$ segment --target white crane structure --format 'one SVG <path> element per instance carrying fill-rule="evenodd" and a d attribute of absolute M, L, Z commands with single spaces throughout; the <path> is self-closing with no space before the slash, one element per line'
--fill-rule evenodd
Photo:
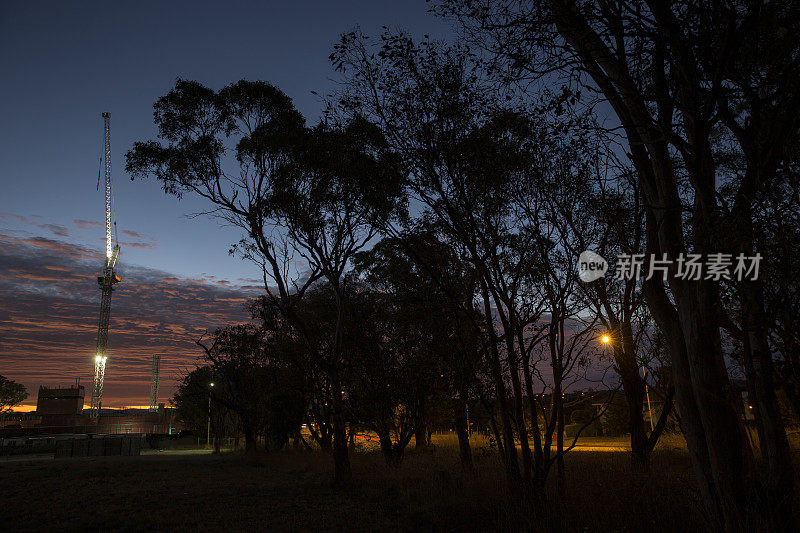
<path fill-rule="evenodd" d="M 149 411 L 158 411 L 159 389 L 159 377 L 161 356 L 157 354 L 154 354 L 152 359 L 151 376 L 150 398 Z"/>
<path fill-rule="evenodd" d="M 97 278 L 101 293 L 101 305 L 94 365 L 94 377 L 93 381 L 90 413 L 92 417 L 98 417 L 102 406 L 102 399 L 104 378 L 107 356 L 106 354 L 111 304 L 111 298 L 114 286 L 120 280 L 115 271 L 115 266 L 120 250 L 119 245 L 113 243 L 112 226 L 112 209 L 113 205 L 111 171 L 110 122 L 110 114 L 106 112 L 102 114 L 104 121 L 104 152 L 105 188 L 106 232 L 106 256 L 102 275 Z"/>

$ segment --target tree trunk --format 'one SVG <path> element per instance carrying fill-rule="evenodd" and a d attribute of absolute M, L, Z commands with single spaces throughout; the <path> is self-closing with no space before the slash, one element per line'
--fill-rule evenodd
<path fill-rule="evenodd" d="M 782 329 L 780 336 L 781 351 L 784 361 L 780 368 L 780 374 L 777 381 L 781 383 L 793 410 L 796 420 L 800 420 L 800 346 L 796 346 L 796 333 L 800 326 L 795 319 L 795 310 L 787 308 L 780 318 Z"/>
<path fill-rule="evenodd" d="M 455 415 L 454 420 L 459 446 L 459 454 L 461 465 L 464 469 L 473 469 L 473 464 L 471 448 L 469 441 L 469 429 L 467 423 L 467 406 L 466 395 L 462 392 L 456 402 L 455 407 Z"/>
<path fill-rule="evenodd" d="M 799 379 L 793 375 L 789 376 L 782 376 L 782 381 L 783 389 L 794 413 L 795 420 L 800 420 L 800 387 L 796 384 L 800 383 L 800 379 Z M 788 371 L 794 373 L 793 369 L 789 368 Z M 779 377 L 779 382 L 782 382 Z"/>
<path fill-rule="evenodd" d="M 520 488 L 521 478 L 515 443 L 514 434 L 506 388 L 501 362 L 497 347 L 497 341 L 488 290 L 484 279 L 480 279 L 484 310 L 484 316 L 487 323 L 487 329 L 489 336 L 490 372 L 495 388 L 500 412 L 502 437 L 502 441 L 498 440 L 498 445 L 500 449 L 506 471 L 509 490 L 512 499 L 511 504 L 518 507 L 522 501 L 522 492 Z M 500 437 L 499 430 L 496 436 Z"/>
<path fill-rule="evenodd" d="M 766 466 L 766 474 L 763 478 L 763 491 L 761 501 L 765 513 L 771 524 L 770 529 L 778 531 L 792 528 L 795 520 L 792 514 L 794 487 L 794 473 L 788 441 L 776 397 L 773 379 L 772 355 L 768 345 L 766 328 L 762 325 L 764 313 L 760 289 L 755 283 L 746 283 L 742 292 L 743 320 L 743 358 L 748 390 L 748 400 L 753 407 L 759 438 L 761 456 Z"/>
<path fill-rule="evenodd" d="M 245 456 L 254 456 L 257 451 L 257 444 L 254 432 L 250 427 L 243 428 L 245 440 Z"/>
<path fill-rule="evenodd" d="M 775 392 L 773 363 L 771 350 L 768 341 L 769 320 L 765 307 L 762 281 L 757 279 L 739 281 L 739 293 L 742 311 L 743 359 L 748 389 L 748 400 L 753 407 L 759 438 L 762 459 L 766 465 L 766 475 L 763 479 L 762 505 L 773 530 L 793 529 L 795 519 L 793 515 L 794 473 L 789 445 Z M 736 200 L 739 207 L 736 218 L 741 234 L 740 253 L 750 256 L 755 255 L 753 217 L 749 199 L 740 197 Z"/>
<path fill-rule="evenodd" d="M 634 353 L 631 353 L 630 349 L 620 348 L 618 356 L 615 350 L 615 358 L 628 408 L 632 466 L 635 470 L 644 472 L 649 470 L 650 452 L 643 411 L 645 393 L 643 381 L 639 374 L 639 369 Z"/>
<path fill-rule="evenodd" d="M 320 428 L 319 430 L 312 434 L 320 447 L 323 451 L 332 453 L 333 449 L 333 433 L 332 428 L 328 427 Z"/>
<path fill-rule="evenodd" d="M 698 407 L 701 423 L 707 436 L 714 436 L 706 439 L 717 497 L 725 529 L 731 531 L 743 529 L 760 521 L 756 516 L 748 516 L 755 488 L 750 482 L 755 481 L 753 458 L 736 405 L 741 403 L 740 396 L 731 386 L 722 356 L 718 325 L 716 290 L 706 281 L 696 281 L 688 290 L 689 294 L 678 298 L 678 310 L 683 327 L 694 397 Z"/>
<path fill-rule="evenodd" d="M 557 487 L 559 515 L 562 507 L 566 501 L 566 484 L 564 458 L 564 436 L 565 424 L 563 404 L 563 399 L 557 399 L 558 405 L 556 447 L 557 459 L 556 457 L 557 469 Z"/>
<path fill-rule="evenodd" d="M 689 451 L 710 518 L 718 527 L 733 531 L 742 530 L 759 521 L 748 508 L 754 494 L 754 467 L 752 454 L 736 407 L 740 401 L 730 382 L 721 349 L 718 282 L 707 280 L 685 280 L 671 279 L 670 284 L 675 307 L 666 295 L 661 280 L 646 282 L 646 293 L 651 311 L 670 342 L 677 402 Z M 683 250 L 681 220 L 671 211 L 649 210 L 647 214 L 647 252 L 658 256 L 663 251 L 676 258 Z M 702 202 L 702 190 L 695 201 L 696 212 L 692 223 L 695 236 L 694 253 L 704 254 L 715 253 L 711 219 L 713 215 L 706 210 L 711 201 Z M 646 199 L 656 205 L 680 205 L 673 184 L 674 175 L 666 162 L 663 166 L 653 164 L 653 175 L 669 194 L 655 197 L 653 188 L 644 187 Z M 709 181 L 696 178 L 701 184 Z"/>
<path fill-rule="evenodd" d="M 334 476 L 334 486 L 340 487 L 349 483 L 352 477 L 349 456 L 347 429 L 344 417 L 344 408 L 342 384 L 339 372 L 340 367 L 342 328 L 344 316 L 344 307 L 341 289 L 338 276 L 328 279 L 334 289 L 336 301 L 337 316 L 329 375 L 331 380 L 332 397 Z"/>
<path fill-rule="evenodd" d="M 421 450 L 427 448 L 429 444 L 427 427 L 423 416 L 419 415 L 416 418 L 414 427 L 415 443 L 415 449 Z"/>
<path fill-rule="evenodd" d="M 334 478 L 334 486 L 342 486 L 348 484 L 351 479 L 351 467 L 349 459 L 347 432 L 346 426 L 343 414 L 343 404 L 341 388 L 341 384 L 338 376 L 338 372 L 334 371 L 331 382 L 333 389 L 332 399 L 333 407 L 333 434 Z"/>
<path fill-rule="evenodd" d="M 393 460 L 392 445 L 391 440 L 388 434 L 384 432 L 380 432 L 379 437 L 379 442 L 382 453 L 387 464 L 391 464 Z"/>
<path fill-rule="evenodd" d="M 522 386 L 519 375 L 519 361 L 517 357 L 517 348 L 515 341 L 517 325 L 512 311 L 509 311 L 507 318 L 503 319 L 502 323 L 506 338 L 506 355 L 513 394 L 513 405 L 517 432 L 520 443 L 522 462 L 523 493 L 528 494 L 531 489 L 533 470 L 533 456 L 530 446 L 528 430 L 525 415 Z M 498 299 L 495 303 L 500 309 L 501 303 Z"/>
<path fill-rule="evenodd" d="M 392 441 L 389 432 L 382 431 L 379 435 L 379 439 L 381 450 L 387 464 L 391 466 L 397 466 L 401 462 L 403 455 L 403 451 L 399 445 L 395 445 Z"/>
<path fill-rule="evenodd" d="M 698 406 L 694 397 L 684 334 L 677 313 L 668 298 L 660 281 L 653 279 L 644 281 L 643 290 L 650 310 L 669 343 L 669 349 L 672 365 L 676 402 L 681 422 L 681 427 L 692 462 L 699 489 L 709 513 L 711 522 L 721 524 L 722 520 L 716 494 L 708 452 L 706 434 L 701 422 Z M 656 229 L 652 213 L 647 213 L 648 253 L 655 253 L 658 249 L 658 241 L 654 234 Z"/>

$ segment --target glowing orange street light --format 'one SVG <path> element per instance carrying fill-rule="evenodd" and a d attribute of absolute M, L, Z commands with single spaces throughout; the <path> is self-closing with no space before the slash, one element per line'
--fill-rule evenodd
<path fill-rule="evenodd" d="M 611 339 L 609 335 L 603 335 L 601 338 L 601 340 L 603 344 L 607 344 L 610 343 Z"/>

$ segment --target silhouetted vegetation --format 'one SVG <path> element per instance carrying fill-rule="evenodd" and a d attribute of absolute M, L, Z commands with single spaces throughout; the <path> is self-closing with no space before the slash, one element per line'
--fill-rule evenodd
<path fill-rule="evenodd" d="M 4 412 L 11 411 L 13 407 L 26 399 L 28 395 L 24 385 L 20 384 L 1 375 L 0 376 L 0 413 Z"/>
<path fill-rule="evenodd" d="M 155 177 L 169 195 L 195 194 L 209 202 L 209 213 L 242 230 L 243 239 L 230 250 L 262 268 L 265 294 L 251 303 L 252 324 L 225 327 L 201 342 L 205 362 L 185 378 L 174 400 L 185 423 L 199 430 L 213 417 L 219 432 L 242 433 L 249 457 L 292 444 L 332 453 L 336 486 L 352 483 L 351 456 L 358 434 L 374 436 L 385 463 L 399 470 L 413 439 L 416 450 L 433 452 L 432 431 L 454 430 L 464 477 L 479 467 L 470 433 L 484 434 L 504 473 L 503 516 L 488 525 L 555 528 L 576 525 L 566 513 L 574 501 L 565 459 L 582 435 L 628 435 L 633 469 L 625 477 L 647 476 L 660 438 L 679 427 L 686 442 L 707 527 L 728 530 L 791 530 L 796 518 L 794 469 L 777 390 L 800 416 L 800 364 L 797 320 L 800 207 L 797 166 L 800 93 L 800 47 L 797 8 L 790 3 L 594 2 L 543 1 L 523 2 L 451 0 L 435 3 L 434 11 L 461 30 L 457 43 L 437 42 L 388 29 L 375 38 L 356 30 L 343 34 L 329 57 L 340 82 L 318 124 L 308 127 L 287 96 L 267 82 L 241 80 L 218 91 L 184 79 L 154 104 L 158 141 L 137 142 L 127 155 L 127 170 L 135 177 Z M 722 276 L 685 279 L 675 270 L 691 255 L 763 258 L 759 279 Z M 586 249 L 606 258 L 644 256 L 641 278 L 607 275 L 592 283 L 582 281 L 575 263 Z M 735 365 L 744 372 L 748 406 L 730 376 Z M 672 262 L 664 271 L 653 275 L 657 260 Z"/>

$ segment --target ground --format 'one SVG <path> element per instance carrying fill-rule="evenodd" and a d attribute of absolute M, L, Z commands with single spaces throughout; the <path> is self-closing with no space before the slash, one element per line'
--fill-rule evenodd
<path fill-rule="evenodd" d="M 506 490 L 503 473 L 494 452 L 475 442 L 476 470 L 467 474 L 460 469 L 454 439 L 442 435 L 434 452 L 409 452 L 399 468 L 387 467 L 379 453 L 366 447 L 351 455 L 354 478 L 352 486 L 339 490 L 331 488 L 332 460 L 321 452 L 286 450 L 261 457 L 256 465 L 248 464 L 239 452 L 221 454 L 170 452 L 134 457 L 108 457 L 55 460 L 28 458 L 0 462 L 0 531 L 145 530 L 247 530 L 288 531 L 417 530 L 474 531 L 519 529 L 504 505 Z M 567 497 L 564 511 L 566 531 L 703 530 L 702 516 L 686 451 L 665 446 L 656 452 L 650 474 L 631 472 L 627 453 L 614 450 L 623 444 L 606 441 L 586 441 L 587 451 L 577 450 L 567 455 Z"/>

